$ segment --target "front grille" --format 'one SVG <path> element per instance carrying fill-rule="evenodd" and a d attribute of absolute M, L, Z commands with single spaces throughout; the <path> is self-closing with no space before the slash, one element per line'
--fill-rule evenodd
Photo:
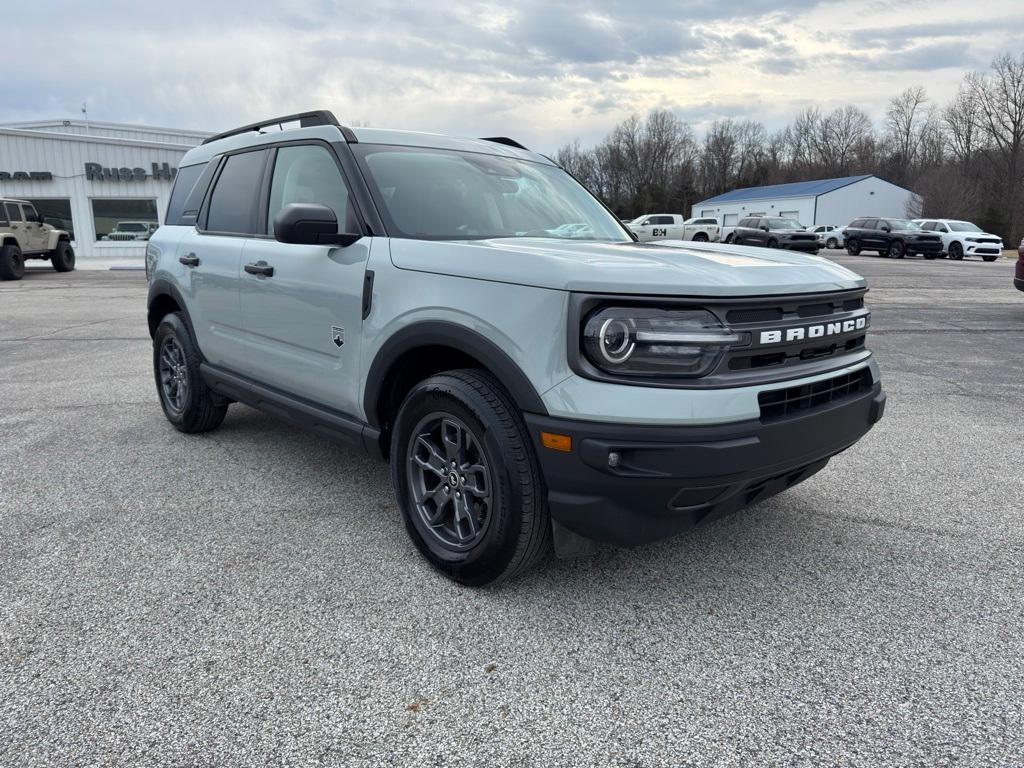
<path fill-rule="evenodd" d="M 865 368 L 856 372 L 842 375 L 812 383 L 799 385 L 783 389 L 765 391 L 759 394 L 761 421 L 777 419 L 830 404 L 856 395 L 869 390 L 873 384 L 870 371 Z"/>
<path fill-rule="evenodd" d="M 859 351 L 865 346 L 866 328 L 856 332 L 793 341 L 765 347 L 757 345 L 756 340 L 760 331 L 796 325 L 839 323 L 862 314 L 864 309 L 863 291 L 852 296 L 841 294 L 813 295 L 782 300 L 774 304 L 768 299 L 761 300 L 761 305 L 754 307 L 730 308 L 725 313 L 725 322 L 733 330 L 739 332 L 749 331 L 753 342 L 750 347 L 733 349 L 727 354 L 723 369 L 733 372 L 793 365 L 817 359 Z"/>

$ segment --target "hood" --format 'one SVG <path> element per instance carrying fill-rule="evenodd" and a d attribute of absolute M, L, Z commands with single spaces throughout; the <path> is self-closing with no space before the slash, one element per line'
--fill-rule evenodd
<path fill-rule="evenodd" d="M 864 279 L 849 270 L 824 258 L 785 251 L 710 243 L 679 242 L 637 243 L 607 243 L 539 238 L 506 238 L 487 240 L 457 241 L 431 241 L 396 239 L 390 241 L 392 261 L 397 268 L 560 290 L 586 292 L 686 296 L 748 296 L 847 290 L 866 286 Z"/>

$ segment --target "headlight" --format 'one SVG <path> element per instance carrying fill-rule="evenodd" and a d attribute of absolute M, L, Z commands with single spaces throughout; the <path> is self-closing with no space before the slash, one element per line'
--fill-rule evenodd
<path fill-rule="evenodd" d="M 583 349 L 587 360 L 601 371 L 618 376 L 651 378 L 698 377 L 713 371 L 728 348 L 749 343 L 749 334 L 734 333 L 723 326 L 716 316 L 706 310 L 696 309 L 667 310 L 637 307 L 610 307 L 594 312 L 585 321 L 583 331 Z"/>
<path fill-rule="evenodd" d="M 978 242 L 978 239 L 974 237 L 968 237 L 964 239 L 968 242 L 974 242 L 974 243 Z"/>

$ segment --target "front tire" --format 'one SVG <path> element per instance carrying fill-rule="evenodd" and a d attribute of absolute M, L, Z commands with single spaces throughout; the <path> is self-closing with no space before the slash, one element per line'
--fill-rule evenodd
<path fill-rule="evenodd" d="M 964 253 L 962 244 L 955 241 L 950 244 L 948 251 L 949 257 L 950 259 L 959 261 L 964 259 Z"/>
<path fill-rule="evenodd" d="M 994 262 L 999 257 L 996 255 L 983 255 L 982 257 L 985 262 Z"/>
<path fill-rule="evenodd" d="M 906 246 L 901 240 L 895 240 L 890 244 L 889 253 L 890 258 L 903 259 L 906 254 Z"/>
<path fill-rule="evenodd" d="M 829 238 L 826 243 L 826 249 L 838 249 L 838 241 L 834 238 Z"/>
<path fill-rule="evenodd" d="M 205 385 L 200 372 L 201 357 L 180 314 L 171 312 L 161 320 L 154 336 L 153 354 L 154 374 L 161 405 L 167 418 L 179 431 L 187 433 L 200 433 L 212 430 L 219 426 L 225 417 L 229 404 Z"/>
<path fill-rule="evenodd" d="M 57 246 L 52 253 L 51 258 L 51 264 L 56 271 L 61 273 L 73 271 L 75 267 L 76 258 L 73 250 L 69 242 L 63 240 L 58 242 Z"/>
<path fill-rule="evenodd" d="M 419 551 L 432 565 L 454 581 L 468 586 L 481 586 L 507 580 L 529 569 L 551 550 L 551 526 L 542 474 L 519 410 L 497 380 L 482 370 L 464 369 L 436 375 L 417 384 L 404 399 L 393 428 L 390 449 L 392 483 L 409 534 Z"/>
<path fill-rule="evenodd" d="M 24 274 L 25 265 L 24 258 L 20 249 L 17 245 L 7 245 L 0 248 L 0 280 L 21 280 Z"/>
<path fill-rule="evenodd" d="M 861 246 L 859 240 L 855 239 L 852 239 L 847 242 L 847 253 L 852 256 L 858 256 L 861 251 Z"/>

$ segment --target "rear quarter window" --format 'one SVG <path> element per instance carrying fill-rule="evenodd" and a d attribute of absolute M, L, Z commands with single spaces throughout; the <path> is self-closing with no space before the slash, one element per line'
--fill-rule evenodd
<path fill-rule="evenodd" d="M 185 206 L 186 200 L 202 174 L 203 170 L 207 167 L 207 162 L 194 165 L 178 168 L 165 216 L 164 221 L 167 225 L 179 225 Z"/>

